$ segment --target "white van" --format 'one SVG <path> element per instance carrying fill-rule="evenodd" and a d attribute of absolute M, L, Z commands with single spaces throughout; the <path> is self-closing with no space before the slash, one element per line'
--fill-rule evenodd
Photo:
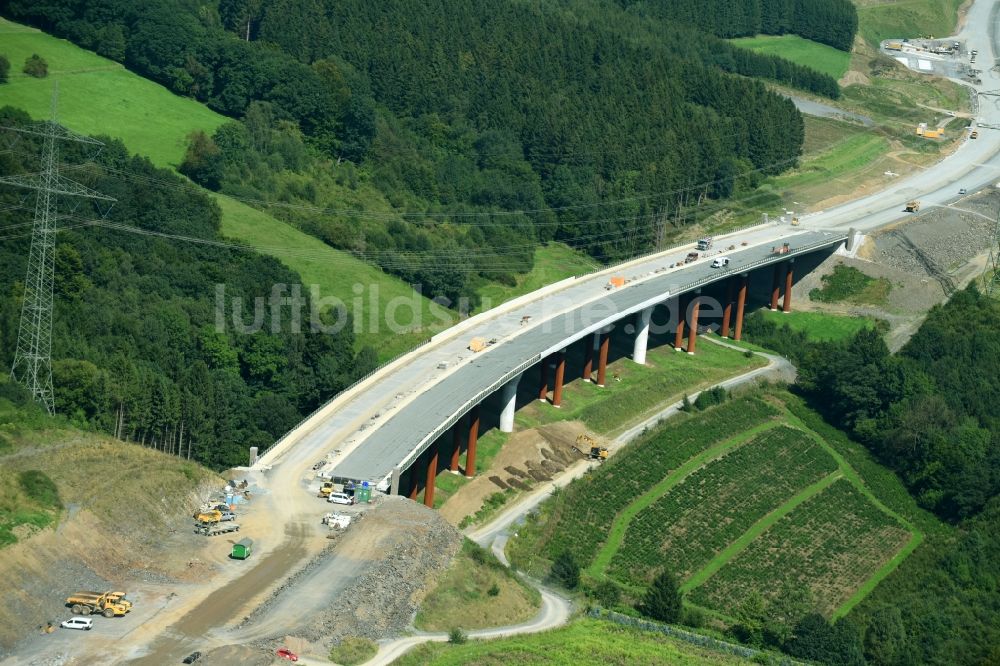
<path fill-rule="evenodd" d="M 724 256 L 714 259 L 711 265 L 712 268 L 719 268 L 728 266 L 729 262 L 729 258 Z"/>
<path fill-rule="evenodd" d="M 349 505 L 353 505 L 355 502 L 354 497 L 341 492 L 334 492 L 329 495 L 328 502 L 333 503 Z"/>
<path fill-rule="evenodd" d="M 84 630 L 91 630 L 93 625 L 93 618 L 76 616 L 62 622 L 60 626 L 64 628 Z"/>

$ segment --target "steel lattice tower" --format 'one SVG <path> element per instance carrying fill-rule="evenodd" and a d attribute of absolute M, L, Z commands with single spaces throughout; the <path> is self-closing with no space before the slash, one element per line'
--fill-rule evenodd
<path fill-rule="evenodd" d="M 56 123 L 58 92 L 57 88 L 53 95 L 51 119 L 25 128 L 2 128 L 43 138 L 42 167 L 41 172 L 11 176 L 0 176 L 0 183 L 35 190 L 37 195 L 32 235 L 16 351 L 11 370 L 11 378 L 28 388 L 35 400 L 43 404 L 49 413 L 54 413 L 54 400 L 51 367 L 51 339 L 53 315 L 54 259 L 57 224 L 57 203 L 60 196 L 95 199 L 113 202 L 113 199 L 58 174 L 58 142 L 63 140 L 102 146 L 101 142 L 75 134 Z"/>
<path fill-rule="evenodd" d="M 983 282 L 984 292 L 988 295 L 993 295 L 1000 280 L 1000 214 L 999 212 L 995 225 L 989 255 L 983 277 Z"/>

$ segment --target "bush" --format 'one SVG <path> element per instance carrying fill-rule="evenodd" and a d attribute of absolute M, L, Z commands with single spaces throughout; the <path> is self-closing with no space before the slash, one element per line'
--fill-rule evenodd
<path fill-rule="evenodd" d="M 37 78 L 45 78 L 48 74 L 48 69 L 47 62 L 42 58 L 36 54 L 33 54 L 25 60 L 23 72 L 28 75 Z"/>
<path fill-rule="evenodd" d="M 643 615 L 662 622 L 675 623 L 680 620 L 683 609 L 682 597 L 675 577 L 671 573 L 665 572 L 657 576 L 648 590 L 643 601 L 638 609 Z"/>
<path fill-rule="evenodd" d="M 612 608 L 620 602 L 621 592 L 618 586 L 611 579 L 606 579 L 597 585 L 590 593 L 593 598 L 602 606 L 606 608 Z"/>
<path fill-rule="evenodd" d="M 699 410 L 703 410 L 709 407 L 723 403 L 727 399 L 728 395 L 727 391 L 722 386 L 717 386 L 701 392 L 693 405 Z"/>
<path fill-rule="evenodd" d="M 31 400 L 31 393 L 19 383 L 12 381 L 4 381 L 0 383 L 0 398 L 5 398 L 11 402 L 14 406 L 22 407 L 28 404 Z"/>
<path fill-rule="evenodd" d="M 555 560 L 552 565 L 550 572 L 551 579 L 569 589 L 574 589 L 579 585 L 580 568 L 578 563 L 570 551 L 563 551 Z"/>
<path fill-rule="evenodd" d="M 499 585 L 495 583 L 488 589 L 487 594 L 492 597 L 495 597 L 499 595 L 500 591 Z"/>
<path fill-rule="evenodd" d="M 468 639 L 467 635 L 461 628 L 455 627 L 450 630 L 448 641 L 449 643 L 458 645 L 466 643 Z"/>
<path fill-rule="evenodd" d="M 349 636 L 342 639 L 340 643 L 332 648 L 329 657 L 332 662 L 346 666 L 353 666 L 367 662 L 378 653 L 378 647 L 375 642 L 365 638 Z"/>
<path fill-rule="evenodd" d="M 27 470 L 19 474 L 19 484 L 26 495 L 43 506 L 60 509 L 63 507 L 58 494 L 58 490 L 54 482 L 44 473 L 38 470 Z"/>
<path fill-rule="evenodd" d="M 9 60 L 4 56 L 0 54 L 0 83 L 6 83 L 8 80 L 10 65 Z"/>

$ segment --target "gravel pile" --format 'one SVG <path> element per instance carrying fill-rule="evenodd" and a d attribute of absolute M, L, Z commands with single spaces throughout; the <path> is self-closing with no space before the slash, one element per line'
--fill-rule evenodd
<path fill-rule="evenodd" d="M 970 215 L 946 208 L 933 208 L 911 222 L 876 236 L 877 259 L 888 266 L 905 272 L 926 275 L 941 282 L 953 271 L 974 257 L 988 250 L 991 243 L 995 224 L 995 195 L 985 195 L 980 203 L 962 205 L 985 216 Z"/>
<path fill-rule="evenodd" d="M 403 500 L 385 503 L 388 511 L 401 510 L 399 533 L 390 545 L 373 554 L 373 561 L 366 571 L 341 594 L 342 601 L 315 618 L 300 634 L 312 641 L 321 641 L 330 646 L 348 636 L 361 636 L 375 640 L 401 634 L 411 626 L 412 620 L 431 583 L 440 577 L 461 547 L 463 536 L 436 512 Z M 419 518 L 414 522 L 414 510 L 418 510 Z M 362 522 L 360 529 L 369 526 Z"/>

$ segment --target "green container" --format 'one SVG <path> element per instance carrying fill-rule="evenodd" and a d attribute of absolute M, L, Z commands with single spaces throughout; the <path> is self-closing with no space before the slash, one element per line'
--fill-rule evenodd
<path fill-rule="evenodd" d="M 366 503 L 370 502 L 371 498 L 371 487 L 363 486 L 356 489 L 355 496 L 357 503 Z"/>
<path fill-rule="evenodd" d="M 234 544 L 232 549 L 231 558 L 236 559 L 245 560 L 251 555 L 253 542 L 252 539 L 246 538 Z"/>

